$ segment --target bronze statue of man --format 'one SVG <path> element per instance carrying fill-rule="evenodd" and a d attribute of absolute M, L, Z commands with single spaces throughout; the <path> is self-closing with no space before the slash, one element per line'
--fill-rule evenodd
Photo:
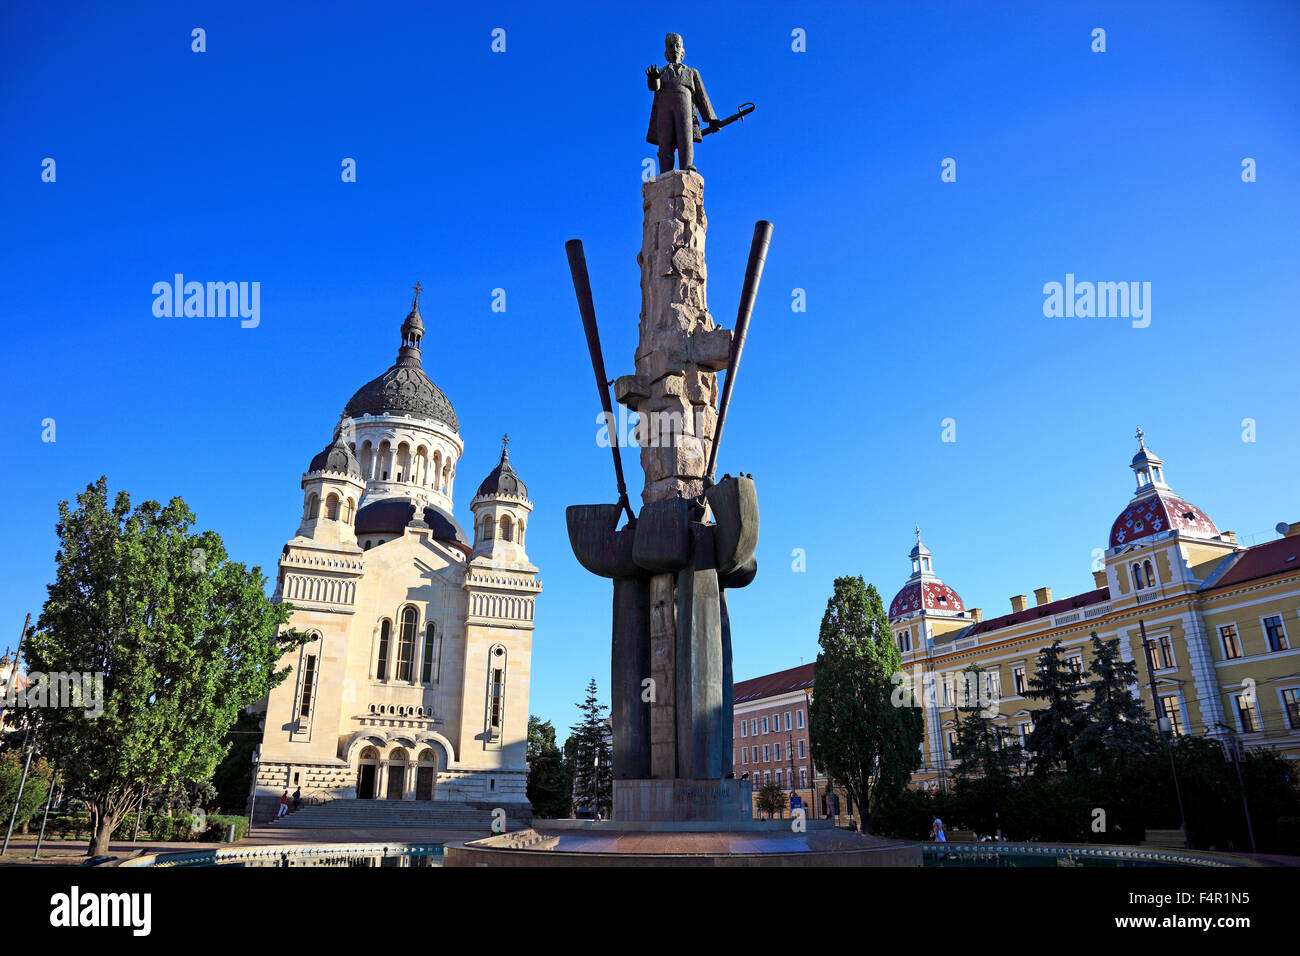
<path fill-rule="evenodd" d="M 719 120 L 713 110 L 698 71 L 684 65 L 684 46 L 680 34 L 668 33 L 665 39 L 665 57 L 668 62 L 662 70 L 653 65 L 646 70 L 648 89 L 655 93 L 646 141 L 658 146 L 659 173 L 671 171 L 676 151 L 679 169 L 693 171 L 693 144 L 703 141 L 697 111 L 711 129 L 718 128 Z"/>

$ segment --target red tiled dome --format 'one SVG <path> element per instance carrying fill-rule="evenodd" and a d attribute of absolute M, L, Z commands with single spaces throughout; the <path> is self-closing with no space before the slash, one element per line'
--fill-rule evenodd
<path fill-rule="evenodd" d="M 922 600 L 926 611 L 944 611 L 961 612 L 965 610 L 964 604 L 955 590 L 940 581 L 931 580 L 923 582 L 915 581 L 907 583 L 895 596 L 889 608 L 889 617 L 893 618 L 922 609 Z"/>
<path fill-rule="evenodd" d="M 1176 530 L 1206 537 L 1218 536 L 1219 532 L 1212 520 L 1200 509 L 1181 498 L 1167 492 L 1158 492 L 1138 501 L 1131 502 L 1115 520 L 1110 533 L 1109 546 L 1115 547 L 1171 530 Z"/>

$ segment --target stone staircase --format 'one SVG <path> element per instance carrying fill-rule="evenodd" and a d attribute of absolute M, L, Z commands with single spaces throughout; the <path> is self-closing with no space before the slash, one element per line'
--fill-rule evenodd
<path fill-rule="evenodd" d="M 481 802 L 406 801 L 339 799 L 318 805 L 305 806 L 271 823 L 275 828 L 330 828 L 369 829 L 410 827 L 479 830 L 486 834 L 491 832 L 493 810 L 499 806 L 506 811 L 506 828 L 512 831 L 531 826 L 531 809 L 515 804 L 504 805 Z"/>

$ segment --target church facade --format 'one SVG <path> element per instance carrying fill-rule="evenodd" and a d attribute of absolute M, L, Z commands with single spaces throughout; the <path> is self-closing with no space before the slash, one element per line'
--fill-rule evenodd
<path fill-rule="evenodd" d="M 282 550 L 274 599 L 294 606 L 289 626 L 310 635 L 310 642 L 285 655 L 290 674 L 266 699 L 254 790 L 259 818 L 269 814 L 284 791 L 300 790 L 306 803 L 345 799 L 455 802 L 526 810 L 526 742 L 534 608 L 542 584 L 525 551 L 532 504 L 503 444 L 500 461 L 470 497 L 471 531 L 467 533 L 453 515 L 457 469 L 464 447 L 453 405 L 422 369 L 418 286 L 415 301 L 401 328 L 397 360 L 388 370 L 359 389 L 347 403 L 330 444 L 312 459 L 302 478 L 303 508 L 297 531 Z"/>

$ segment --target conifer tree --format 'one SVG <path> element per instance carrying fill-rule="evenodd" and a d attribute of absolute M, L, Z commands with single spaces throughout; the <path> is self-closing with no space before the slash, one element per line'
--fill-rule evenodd
<path fill-rule="evenodd" d="M 1034 726 L 1029 743 L 1030 760 L 1035 776 L 1044 776 L 1059 768 L 1073 771 L 1075 763 L 1073 744 L 1080 729 L 1082 710 L 1077 699 L 1083 688 L 1079 674 L 1070 667 L 1064 658 L 1061 642 L 1057 640 L 1040 652 L 1036 671 L 1030 678 L 1026 698 L 1046 702 L 1046 706 L 1031 712 Z"/>
<path fill-rule="evenodd" d="M 566 752 L 570 753 L 574 799 L 580 806 L 600 811 L 608 818 L 612 810 L 612 792 L 613 770 L 605 714 L 609 707 L 599 702 L 596 680 L 593 676 L 589 683 L 584 701 L 577 705 L 581 715 L 579 722 L 571 727 L 569 739 L 566 743 Z"/>

